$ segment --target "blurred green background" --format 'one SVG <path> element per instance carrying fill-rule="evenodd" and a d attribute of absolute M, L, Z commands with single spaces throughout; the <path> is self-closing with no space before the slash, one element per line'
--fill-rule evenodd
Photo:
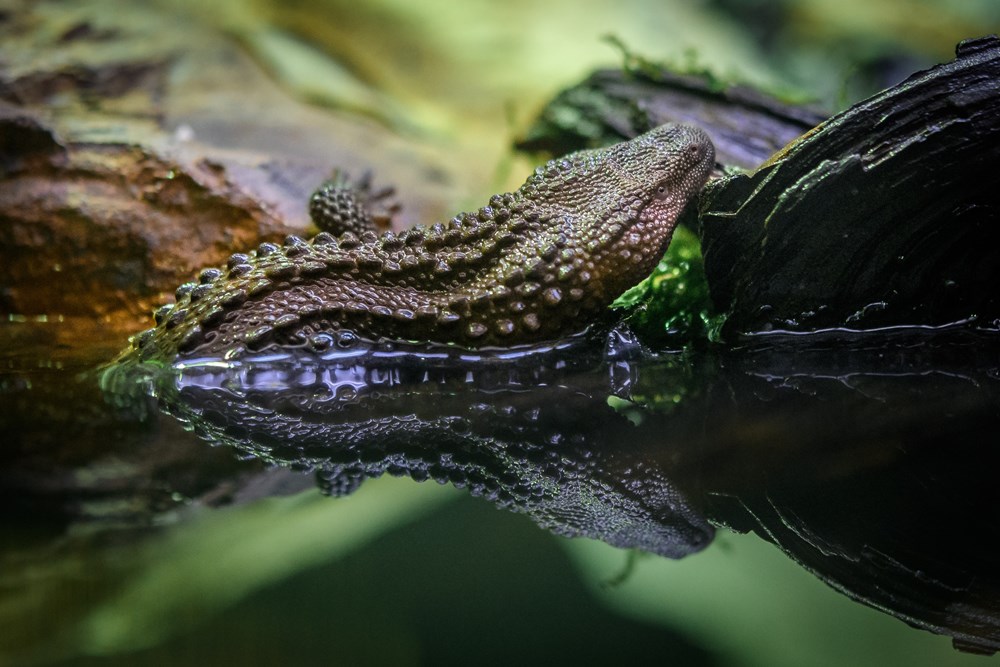
<path fill-rule="evenodd" d="M 510 145 L 558 90 L 575 84 L 596 68 L 619 67 L 623 58 L 606 37 L 613 36 L 638 55 L 685 70 L 710 71 L 722 80 L 742 81 L 834 113 L 935 63 L 951 60 L 958 41 L 1000 31 L 1000 4 L 989 0 L 687 0 L 550 1 L 513 0 L 504 4 L 480 0 L 458 4 L 439 0 L 412 3 L 393 0 L 359 3 L 348 0 L 246 0 L 212 4 L 173 0 L 167 5 L 238 35 L 245 48 L 295 95 L 333 109 L 348 109 L 380 120 L 396 131 L 449 147 L 465 169 L 469 199 L 458 205 L 478 205 L 482 197 L 501 188 L 519 185 L 528 166 L 510 153 Z"/>
<path fill-rule="evenodd" d="M 90 568 L 102 561 L 103 575 L 92 582 L 93 606 L 69 624 L 50 608 L 49 638 L 37 653 L 63 665 L 292 664 L 313 665 L 608 664 L 747 665 L 978 665 L 986 659 L 954 652 L 948 639 L 911 629 L 899 621 L 845 599 L 756 537 L 722 532 L 707 551 L 677 562 L 641 555 L 628 575 L 630 555 L 593 540 L 556 538 L 540 530 L 527 518 L 499 511 L 488 502 L 437 484 L 387 478 L 368 482 L 352 497 L 333 501 L 311 492 L 203 513 L 137 545 L 77 553 L 77 567 Z"/>

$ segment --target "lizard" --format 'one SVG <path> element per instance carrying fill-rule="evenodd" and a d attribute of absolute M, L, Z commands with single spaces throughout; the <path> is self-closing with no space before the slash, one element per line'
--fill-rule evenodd
<path fill-rule="evenodd" d="M 610 147 L 578 151 L 539 166 L 517 191 L 495 195 L 480 210 L 459 214 L 449 222 L 375 234 L 367 191 L 341 182 L 328 183 L 311 198 L 310 212 L 319 228 L 328 227 L 309 241 L 289 235 L 282 245 L 264 242 L 254 252 L 232 254 L 225 267 L 202 269 L 196 281 L 177 288 L 175 302 L 156 309 L 154 327 L 132 337 L 123 358 L 165 362 L 191 355 L 231 358 L 273 348 L 309 348 L 320 351 L 362 340 L 452 344 L 468 348 L 508 347 L 560 339 L 586 330 L 620 294 L 649 275 L 664 253 L 683 209 L 705 183 L 714 165 L 714 147 L 706 132 L 693 126 L 667 124 Z"/>

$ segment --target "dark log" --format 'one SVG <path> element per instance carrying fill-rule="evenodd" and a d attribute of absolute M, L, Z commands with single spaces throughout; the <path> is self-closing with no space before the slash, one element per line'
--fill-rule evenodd
<path fill-rule="evenodd" d="M 757 167 L 772 154 L 823 120 L 827 116 L 816 110 L 784 102 L 776 97 L 743 85 L 720 82 L 705 75 L 680 74 L 647 63 L 641 68 L 596 71 L 582 82 L 562 92 L 548 105 L 517 145 L 519 149 L 557 155 L 580 149 L 606 145 L 631 138 L 661 124 L 675 122 L 698 125 L 708 131 L 716 146 L 717 158 L 722 164 L 746 168 Z"/>
<path fill-rule="evenodd" d="M 1000 40 L 994 36 L 960 43 L 955 61 L 924 71 L 828 120 L 754 172 L 712 183 L 700 201 L 701 236 L 710 291 L 715 307 L 728 315 L 723 336 L 779 330 L 801 332 L 827 328 L 872 329 L 896 326 L 941 326 L 960 321 L 995 330 L 1000 324 L 1000 195 L 996 183 L 1000 161 Z"/>

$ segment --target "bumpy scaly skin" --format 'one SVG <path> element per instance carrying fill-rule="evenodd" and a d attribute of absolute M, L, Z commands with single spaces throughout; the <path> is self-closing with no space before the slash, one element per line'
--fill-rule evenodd
<path fill-rule="evenodd" d="M 255 253 L 232 255 L 226 269 L 203 269 L 197 282 L 180 286 L 176 304 L 156 311 L 157 327 L 133 337 L 134 352 L 141 359 L 169 360 L 179 355 L 233 356 L 277 346 L 325 348 L 351 338 L 451 343 L 467 347 L 508 346 L 554 339 L 583 331 L 618 295 L 648 275 L 664 253 L 681 210 L 704 183 L 714 163 L 714 149 L 705 132 L 689 126 L 666 125 L 626 142 L 602 149 L 577 152 L 541 167 L 515 192 L 495 196 L 478 212 L 460 214 L 448 223 L 417 227 L 398 233 L 346 232 L 338 238 L 324 231 L 308 242 L 290 236 L 282 247 L 264 242 Z M 333 214 L 355 211 L 345 222 L 348 227 L 365 214 L 352 199 Z"/>

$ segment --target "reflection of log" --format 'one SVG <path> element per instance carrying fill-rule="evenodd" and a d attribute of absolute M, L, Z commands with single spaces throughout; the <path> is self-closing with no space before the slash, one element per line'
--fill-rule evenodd
<path fill-rule="evenodd" d="M 1000 457 L 996 441 L 1000 387 L 996 372 L 1000 350 L 992 335 L 963 332 L 933 336 L 909 332 L 850 342 L 843 339 L 795 336 L 778 343 L 773 337 L 758 347 L 724 355 L 721 375 L 725 383 L 710 408 L 718 439 L 708 447 L 699 470 L 713 495 L 708 512 L 711 520 L 759 534 L 829 585 L 853 599 L 886 612 L 914 626 L 951 637 L 957 649 L 988 654 L 1000 650 L 1000 576 L 997 572 L 996 544 L 1000 543 L 1000 488 L 994 480 Z"/>
<path fill-rule="evenodd" d="M 993 327 L 1000 311 L 1000 195 L 995 183 L 1000 167 L 1000 40 L 993 37 L 961 44 L 956 61 L 927 70 L 829 120 L 751 174 L 716 182 L 703 193 L 700 209 L 706 272 L 716 308 L 729 314 L 725 330 L 730 334 L 778 329 L 803 330 L 842 326 L 864 329 L 903 324 L 936 325 L 973 318 L 978 324 Z"/>
<path fill-rule="evenodd" d="M 150 423 L 126 421 L 103 404 L 93 374 L 42 372 L 37 367 L 20 375 L 7 371 L 0 380 L 0 520 L 5 534 L 13 528 L 58 533 L 69 524 L 89 524 L 94 531 L 106 528 L 147 528 L 169 511 L 177 511 L 191 498 L 209 506 L 225 504 L 263 469 L 263 465 L 242 465 L 220 452 L 207 451 L 166 419 L 152 429 Z M 17 537 L 11 537 L 2 545 L 6 550 L 23 548 Z M 34 344 L 45 335 L 36 331 Z"/>

